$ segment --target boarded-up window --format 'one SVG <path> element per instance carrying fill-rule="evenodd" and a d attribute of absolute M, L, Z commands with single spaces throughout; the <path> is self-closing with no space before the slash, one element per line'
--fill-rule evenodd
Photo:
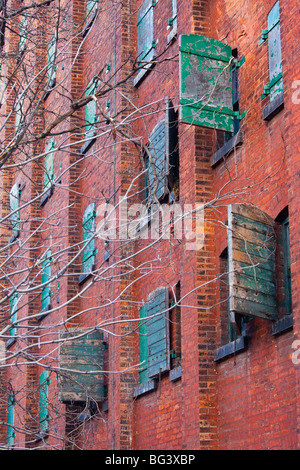
<path fill-rule="evenodd" d="M 83 403 L 90 400 L 95 401 L 103 401 L 105 394 L 104 385 L 103 357 L 105 345 L 103 341 L 103 334 L 98 331 L 90 332 L 86 330 L 71 330 L 60 334 L 61 343 L 59 356 L 60 370 L 60 401 L 67 403 Z"/>
<path fill-rule="evenodd" d="M 51 294 L 52 296 L 50 284 L 49 282 L 51 278 L 51 262 L 52 260 L 51 255 L 51 251 L 49 250 L 45 256 L 44 258 L 43 265 L 42 280 L 42 284 L 45 284 L 42 290 L 41 301 L 41 311 L 43 312 L 49 309 L 51 300 Z"/>
<path fill-rule="evenodd" d="M 10 337 L 15 337 L 17 332 L 16 324 L 17 318 L 17 310 L 18 294 L 14 294 L 10 299 L 10 321 L 12 324 L 11 328 L 10 326 L 9 333 Z"/>
<path fill-rule="evenodd" d="M 57 70 L 56 61 L 57 37 L 56 34 L 54 34 L 49 43 L 48 48 L 48 64 L 47 73 L 48 83 L 48 87 L 51 88 L 55 86 L 56 76 L 56 68 Z"/>
<path fill-rule="evenodd" d="M 96 133 L 96 125 L 95 127 L 97 120 L 97 108 L 96 101 L 93 99 L 87 103 L 85 107 L 85 137 L 86 139 L 90 139 L 94 137 Z M 86 91 L 86 96 L 90 96 L 95 94 L 97 87 L 97 82 L 93 81 L 89 86 Z"/>
<path fill-rule="evenodd" d="M 53 168 L 54 166 L 54 149 L 56 144 L 54 139 L 52 137 L 47 144 L 45 151 L 44 164 L 44 190 L 50 189 L 52 185 L 52 182 L 54 178 Z"/>
<path fill-rule="evenodd" d="M 96 253 L 95 248 L 95 240 L 93 237 L 95 233 L 95 219 L 96 215 L 95 208 L 95 203 L 91 203 L 86 209 L 83 215 L 82 233 L 84 248 L 82 256 L 82 273 L 87 273 L 92 272 L 95 261 L 95 257 Z"/>
<path fill-rule="evenodd" d="M 140 381 L 144 382 L 170 369 L 170 344 L 169 321 L 169 298 L 168 289 L 164 287 L 159 287 L 148 296 L 147 301 L 140 312 L 140 360 L 141 364 L 140 375 Z M 145 368 L 146 360 L 148 366 Z"/>
<path fill-rule="evenodd" d="M 49 404 L 49 384 L 50 386 L 49 374 L 47 369 L 40 374 L 39 381 L 39 429 L 42 434 L 48 431 L 49 421 L 50 418 L 48 410 Z"/>
<path fill-rule="evenodd" d="M 254 317 L 256 316 L 271 320 L 276 319 L 278 315 L 276 296 L 276 266 L 275 261 L 276 239 L 273 219 L 256 207 L 245 204 L 231 204 L 228 209 L 228 249 L 229 291 L 229 305 L 230 317 L 232 324 L 236 325 L 236 314 Z"/>
<path fill-rule="evenodd" d="M 21 21 L 20 25 L 20 29 L 19 48 L 19 52 L 21 52 L 21 53 L 25 50 L 26 46 L 27 34 L 27 17 L 28 16 L 24 15 Z"/>
<path fill-rule="evenodd" d="M 9 448 L 12 448 L 14 444 L 15 437 L 14 424 L 15 406 L 15 402 L 14 395 L 9 395 L 8 399 L 7 408 L 7 426 L 6 443 Z"/>
<path fill-rule="evenodd" d="M 98 4 L 98 0 L 86 0 L 86 14 L 87 22 L 91 22 L 94 18 L 96 13 Z"/>
<path fill-rule="evenodd" d="M 173 190 L 178 183 L 179 170 L 178 167 L 178 153 L 177 148 L 178 140 L 177 117 L 171 102 L 166 98 L 166 114 L 165 119 L 159 122 L 151 133 L 147 147 L 148 151 L 145 156 L 145 165 L 147 169 L 146 178 L 146 196 L 153 199 L 154 195 L 159 201 Z"/>
<path fill-rule="evenodd" d="M 233 66 L 237 66 L 236 62 L 233 60 L 231 47 L 226 44 L 214 39 L 198 35 L 182 35 L 180 38 L 180 111 L 181 113 L 180 118 L 184 122 L 226 131 L 232 133 L 234 130 L 234 118 L 241 119 L 239 112 L 233 109 L 232 81 L 232 76 Z"/>
<path fill-rule="evenodd" d="M 11 217 L 10 217 L 12 228 L 12 239 L 16 238 L 19 234 L 20 226 L 20 213 L 19 209 L 20 205 L 20 196 L 21 194 L 20 185 L 16 183 L 12 187 L 10 191 L 10 207 Z"/>
<path fill-rule="evenodd" d="M 268 39 L 268 48 L 269 70 L 269 83 L 264 86 L 264 91 L 262 95 L 262 100 L 266 95 L 270 95 L 270 100 L 273 101 L 277 96 L 283 92 L 282 65 L 281 39 L 280 28 L 280 13 L 279 2 L 278 0 L 269 13 L 267 23 L 268 29 L 263 31 L 263 39 Z"/>

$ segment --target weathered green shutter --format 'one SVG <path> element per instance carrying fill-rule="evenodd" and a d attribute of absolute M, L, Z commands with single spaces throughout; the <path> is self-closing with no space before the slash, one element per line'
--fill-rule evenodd
<path fill-rule="evenodd" d="M 138 17 L 137 25 L 138 29 L 138 56 L 139 62 L 148 62 L 152 60 L 154 56 L 154 50 L 156 43 L 154 43 L 154 19 L 153 8 L 157 2 L 153 0 L 145 0 L 139 12 Z"/>
<path fill-rule="evenodd" d="M 13 337 L 17 336 L 16 335 L 16 325 L 15 325 L 17 318 L 17 308 L 18 294 L 14 294 L 10 299 L 10 319 L 13 324 L 13 325 L 9 330 L 9 335 Z"/>
<path fill-rule="evenodd" d="M 291 269 L 290 254 L 289 219 L 287 218 L 282 224 L 283 246 L 284 268 L 285 295 L 285 309 L 287 314 L 292 314 L 292 302 L 291 279 Z"/>
<path fill-rule="evenodd" d="M 95 123 L 96 125 L 97 119 L 97 108 L 96 101 L 92 99 L 89 103 L 86 104 L 85 109 L 85 139 L 89 139 L 95 136 L 96 132 Z M 93 82 L 88 88 L 86 92 L 86 96 L 90 96 L 94 94 L 95 94 L 97 87 L 97 82 Z"/>
<path fill-rule="evenodd" d="M 143 383 L 148 381 L 148 374 L 147 370 L 148 364 L 148 352 L 147 329 L 147 323 L 145 320 L 147 316 L 147 308 L 145 304 L 140 310 L 139 314 L 140 320 L 139 325 L 139 360 L 140 364 L 139 373 L 139 383 Z"/>
<path fill-rule="evenodd" d="M 275 273 L 275 258 L 276 240 L 273 219 L 258 208 L 245 204 L 233 204 L 228 206 L 228 248 L 229 270 L 229 305 L 231 320 L 234 325 L 236 313 L 252 317 L 256 316 L 271 320 L 276 319 L 278 312 L 276 298 Z"/>
<path fill-rule="evenodd" d="M 97 7 L 98 3 L 98 0 L 86 0 L 86 14 L 87 22 L 93 21 L 92 20 L 96 12 Z"/>
<path fill-rule="evenodd" d="M 55 85 L 56 73 L 56 69 L 57 67 L 55 63 L 56 57 L 57 36 L 54 34 L 50 41 L 49 45 L 48 46 L 48 65 L 47 74 L 48 82 L 48 86 L 52 87 Z"/>
<path fill-rule="evenodd" d="M 60 371 L 60 401 L 67 403 L 85 402 L 89 399 L 96 401 L 102 401 L 104 398 L 104 384 L 103 361 L 104 344 L 102 332 L 96 331 L 87 334 L 87 330 L 81 330 L 71 331 L 65 332 L 61 332 L 60 337 L 61 341 L 59 357 Z"/>
<path fill-rule="evenodd" d="M 46 152 L 44 159 L 44 190 L 48 189 L 50 188 L 52 184 L 52 180 L 54 179 L 53 169 L 54 163 L 54 154 L 53 150 L 55 147 L 55 139 L 51 138 L 48 143 L 46 147 Z"/>
<path fill-rule="evenodd" d="M 180 40 L 180 104 L 181 120 L 184 122 L 212 128 L 219 129 L 229 132 L 233 132 L 234 128 L 234 118 L 240 119 L 244 116 L 240 116 L 238 112 L 233 110 L 232 95 L 232 74 L 233 60 L 231 47 L 215 39 L 205 37 L 198 35 L 181 35 Z"/>
<path fill-rule="evenodd" d="M 20 31 L 19 48 L 19 52 L 23 52 L 24 51 L 26 46 L 27 32 L 27 17 L 28 16 L 24 15 L 21 21 L 20 27 Z"/>
<path fill-rule="evenodd" d="M 48 282 L 51 277 L 51 251 L 49 250 L 46 255 L 43 263 L 42 284 Z M 41 311 L 47 310 L 49 307 L 52 293 L 51 292 L 51 291 L 50 283 L 43 287 L 41 299 Z"/>
<path fill-rule="evenodd" d="M 169 314 L 168 310 L 169 306 L 168 288 L 162 287 L 152 292 L 149 296 L 146 304 L 148 321 L 147 322 L 148 359 L 148 377 L 151 378 L 161 373 L 170 369 L 169 322 Z"/>
<path fill-rule="evenodd" d="M 39 426 L 40 432 L 45 432 L 48 430 L 49 420 L 49 414 L 48 410 L 49 398 L 48 396 L 49 392 L 49 385 L 50 383 L 48 371 L 44 370 L 40 375 L 39 380 Z"/>
<path fill-rule="evenodd" d="M 20 204 L 20 188 L 19 184 L 15 183 L 12 187 L 10 191 L 10 208 L 11 216 L 12 232 L 12 236 L 14 237 L 18 236 L 20 227 L 20 214 L 19 210 Z"/>
<path fill-rule="evenodd" d="M 282 65 L 281 39 L 280 28 L 280 17 L 279 2 L 278 0 L 268 15 L 268 29 L 262 33 L 265 40 L 268 36 L 268 47 L 269 69 L 269 79 L 270 81 L 268 85 L 264 86 L 264 91 L 262 95 L 262 98 L 269 94 L 271 101 L 275 99 L 279 94 L 283 92 Z"/>
<path fill-rule="evenodd" d="M 13 395 L 9 395 L 8 399 L 7 408 L 7 428 L 6 443 L 8 447 L 12 447 L 14 444 L 15 433 L 14 430 L 14 423 L 15 403 L 14 397 Z"/>
<path fill-rule="evenodd" d="M 152 132 L 149 139 L 148 150 L 151 156 L 151 164 L 148 154 L 145 159 L 145 165 L 148 170 L 146 174 L 146 180 L 147 194 L 151 196 L 155 194 L 158 200 L 164 197 L 168 192 L 168 177 L 170 173 L 174 171 L 175 161 L 174 155 L 176 150 L 176 144 L 177 126 L 174 110 L 171 102 L 166 98 L 166 118 L 158 123 Z"/>
<path fill-rule="evenodd" d="M 95 234 L 95 219 L 96 215 L 95 208 L 95 203 L 91 203 L 86 209 L 83 215 L 83 223 L 82 227 L 83 233 L 83 245 Z M 82 260 L 82 269 L 84 273 L 88 273 L 88 272 L 92 271 L 95 259 L 95 239 L 93 238 L 86 246 L 83 251 Z"/>

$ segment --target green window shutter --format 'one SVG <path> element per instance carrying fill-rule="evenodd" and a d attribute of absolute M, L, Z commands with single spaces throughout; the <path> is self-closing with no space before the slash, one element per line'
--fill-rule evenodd
<path fill-rule="evenodd" d="M 20 188 L 19 184 L 15 183 L 12 187 L 10 191 L 10 212 L 12 213 L 11 218 L 12 230 L 12 234 L 13 236 L 17 236 L 19 232 L 20 226 L 20 213 L 19 209 L 20 205 Z"/>
<path fill-rule="evenodd" d="M 283 246 L 284 268 L 285 293 L 285 307 L 287 315 L 292 313 L 292 305 L 291 282 L 291 269 L 290 252 L 289 221 L 288 217 L 282 224 Z"/>
<path fill-rule="evenodd" d="M 95 136 L 96 132 L 95 124 L 97 123 L 97 105 L 95 100 L 91 100 L 86 104 L 85 109 L 85 138 L 87 139 L 91 138 Z M 86 92 L 86 96 L 89 96 L 95 94 L 98 84 L 97 82 L 92 82 L 94 83 L 90 84 Z"/>
<path fill-rule="evenodd" d="M 177 119 L 171 102 L 166 98 L 166 118 L 158 123 L 152 132 L 149 139 L 148 150 L 151 156 L 151 162 L 148 154 L 145 159 L 145 165 L 147 169 L 146 180 L 147 196 L 153 197 L 154 192 L 158 200 L 159 200 L 168 194 L 169 190 L 168 185 L 168 181 L 174 178 L 175 168 L 177 164 L 176 160 L 177 136 Z"/>
<path fill-rule="evenodd" d="M 6 443 L 8 447 L 12 447 L 14 444 L 15 433 L 14 430 L 14 422 L 15 406 L 15 402 L 14 397 L 15 396 L 11 395 L 8 397 L 7 410 L 7 428 Z"/>
<path fill-rule="evenodd" d="M 263 32 L 263 37 L 268 39 L 268 49 L 269 71 L 269 79 L 270 81 L 268 85 L 264 86 L 264 91 L 262 95 L 262 100 L 266 95 L 270 95 L 270 101 L 274 100 L 279 94 L 283 92 L 282 65 L 281 37 L 280 30 L 280 17 L 279 2 L 278 0 L 268 15 L 268 29 Z"/>
<path fill-rule="evenodd" d="M 60 333 L 60 341 L 59 362 L 60 366 L 59 389 L 59 396 L 61 401 L 65 403 L 74 403 L 79 402 L 84 403 L 89 400 L 102 401 L 105 395 L 104 390 L 104 375 L 103 371 L 104 363 L 103 361 L 105 345 L 103 339 L 103 332 L 95 331 L 89 333 L 85 330 L 76 330 L 78 329 Z"/>
<path fill-rule="evenodd" d="M 86 0 L 86 14 L 87 22 L 88 22 L 92 21 L 96 12 L 98 4 L 98 0 Z"/>
<path fill-rule="evenodd" d="M 10 299 L 10 318 L 13 324 L 13 325 L 9 330 L 9 335 L 13 337 L 17 336 L 16 335 L 16 331 L 17 331 L 15 323 L 17 319 L 17 308 L 18 294 L 14 294 Z"/>
<path fill-rule="evenodd" d="M 44 258 L 43 265 L 42 280 L 42 284 L 48 282 L 51 277 L 51 251 L 49 250 Z M 52 295 L 51 290 L 50 283 L 43 287 L 41 299 L 41 311 L 47 310 L 48 309 L 50 305 L 51 295 Z"/>
<path fill-rule="evenodd" d="M 54 164 L 54 153 L 53 149 L 54 149 L 56 144 L 54 139 L 52 138 L 51 138 L 48 143 L 45 150 L 46 153 L 44 159 L 44 190 L 46 190 L 50 188 L 52 184 L 52 182 L 54 178 L 53 170 Z"/>
<path fill-rule="evenodd" d="M 169 302 L 168 289 L 164 287 L 161 287 L 152 292 L 149 296 L 146 304 L 148 321 L 147 322 L 148 359 L 148 377 L 151 378 L 161 373 L 170 369 L 170 362 L 169 313 L 168 314 Z"/>
<path fill-rule="evenodd" d="M 147 324 L 145 320 L 147 316 L 147 306 L 145 305 L 140 309 L 139 316 L 140 320 L 139 325 L 139 360 L 140 364 L 139 375 L 139 383 L 143 383 L 148 381 L 148 373 L 147 369 L 148 365 L 148 351 L 147 328 Z"/>
<path fill-rule="evenodd" d="M 171 0 L 172 2 L 172 16 L 168 21 L 168 25 L 174 28 L 175 27 L 177 26 L 177 0 Z"/>
<path fill-rule="evenodd" d="M 48 430 L 49 418 L 48 407 L 49 399 L 48 394 L 49 396 L 49 385 L 50 383 L 48 371 L 44 370 L 40 375 L 39 380 L 39 426 L 40 432 L 45 432 Z"/>
<path fill-rule="evenodd" d="M 232 58 L 232 50 L 229 46 L 215 39 L 205 37 L 198 35 L 182 35 L 180 38 L 180 113 L 180 117 L 183 122 L 189 123 L 230 132 L 234 132 L 234 118 L 241 119 L 245 113 L 240 116 L 238 112 L 233 110 L 232 95 L 232 71 L 234 62 Z"/>
<path fill-rule="evenodd" d="M 95 231 L 95 219 L 96 215 L 95 208 L 95 203 L 91 203 L 86 209 L 83 215 L 83 222 L 82 226 L 83 238 L 83 245 L 94 235 Z M 83 251 L 82 260 L 82 269 L 84 273 L 88 273 L 88 272 L 92 271 L 95 260 L 95 239 L 93 238 L 86 246 Z"/>
<path fill-rule="evenodd" d="M 48 65 L 47 74 L 48 82 L 48 86 L 52 87 L 55 85 L 56 73 L 57 66 L 55 64 L 56 56 L 57 38 L 56 34 L 54 34 L 50 41 L 49 45 L 48 46 Z"/>
<path fill-rule="evenodd" d="M 23 16 L 23 17 L 21 21 L 20 27 L 20 31 L 19 48 L 19 52 L 23 52 L 25 50 L 27 37 L 27 15 Z"/>
<path fill-rule="evenodd" d="M 255 316 L 271 320 L 276 319 L 278 314 L 276 296 L 275 273 L 275 261 L 276 239 L 273 219 L 258 208 L 245 204 L 233 204 L 228 206 L 228 249 L 229 271 L 229 305 L 231 322 L 236 325 L 236 314 L 254 317 Z"/>
<path fill-rule="evenodd" d="M 145 0 L 139 12 L 138 17 L 137 25 L 138 29 L 138 58 L 140 62 L 148 62 L 152 60 L 154 56 L 154 49 L 156 45 L 154 42 L 154 19 L 153 8 L 157 2 L 153 0 Z"/>

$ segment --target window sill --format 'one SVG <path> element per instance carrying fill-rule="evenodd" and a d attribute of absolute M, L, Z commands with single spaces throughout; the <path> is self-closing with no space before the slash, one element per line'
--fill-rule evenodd
<path fill-rule="evenodd" d="M 281 319 L 272 323 L 271 328 L 271 335 L 274 336 L 279 335 L 292 330 L 293 328 L 293 316 L 294 315 L 291 314 L 287 315 Z"/>
<path fill-rule="evenodd" d="M 85 25 L 82 31 L 82 37 L 85 37 L 90 29 L 96 17 L 98 8 L 95 8 L 95 10 L 91 15 L 91 17 L 87 20 Z"/>
<path fill-rule="evenodd" d="M 9 241 L 10 245 L 12 243 L 19 237 L 20 233 L 18 230 L 17 232 L 15 232 L 12 236 Z"/>
<path fill-rule="evenodd" d="M 96 137 L 93 137 L 91 138 L 84 143 L 81 148 L 80 151 L 81 154 L 85 154 L 90 148 L 94 143 L 96 141 Z"/>
<path fill-rule="evenodd" d="M 228 358 L 238 353 L 242 352 L 246 350 L 248 345 L 247 337 L 243 336 L 240 337 L 235 340 L 237 341 L 233 341 L 217 349 L 214 354 L 214 358 L 215 362 L 217 362 Z"/>
<path fill-rule="evenodd" d="M 167 37 L 167 44 L 169 44 L 176 38 L 177 34 L 177 25 L 178 24 L 174 25 L 172 30 L 170 32 Z"/>
<path fill-rule="evenodd" d="M 157 380 L 150 380 L 146 382 L 141 384 L 137 387 L 135 389 L 133 395 L 134 398 L 136 398 L 145 394 L 156 390 L 158 385 L 158 384 Z"/>
<path fill-rule="evenodd" d="M 44 195 L 41 200 L 40 205 L 41 207 L 45 205 L 45 204 L 48 200 L 53 194 L 54 190 L 52 186 Z"/>
<path fill-rule="evenodd" d="M 35 435 L 35 442 L 39 442 L 47 438 L 48 438 L 49 434 L 48 430 L 47 430 L 45 431 L 44 431 Z"/>
<path fill-rule="evenodd" d="M 93 275 L 93 272 L 95 268 L 95 265 L 93 265 L 91 271 L 87 273 L 84 273 L 79 276 L 78 283 L 80 285 L 82 284 L 89 278 Z"/>
<path fill-rule="evenodd" d="M 283 93 L 280 93 L 274 100 L 270 101 L 268 105 L 266 105 L 263 109 L 263 118 L 265 121 L 269 121 L 284 108 L 284 97 Z"/>
<path fill-rule="evenodd" d="M 176 381 L 180 379 L 181 379 L 182 375 L 181 366 L 179 366 L 175 368 L 170 370 L 169 375 L 169 380 L 172 381 Z"/>
<path fill-rule="evenodd" d="M 16 343 L 17 340 L 16 337 L 14 337 L 9 339 L 8 339 L 6 343 L 6 348 L 9 349 L 12 345 Z"/>
<path fill-rule="evenodd" d="M 45 318 L 48 314 L 48 313 L 51 309 L 51 304 L 48 305 L 48 306 L 43 309 L 37 317 L 37 321 L 39 322 Z"/>
<path fill-rule="evenodd" d="M 216 166 L 231 154 L 236 148 L 240 147 L 243 143 L 243 137 L 241 131 L 240 131 L 235 135 L 224 145 L 212 155 L 211 160 L 211 167 L 213 168 Z"/>
<path fill-rule="evenodd" d="M 153 62 L 153 61 L 155 58 L 154 54 L 150 62 L 147 64 L 143 66 L 144 67 L 140 69 L 137 75 L 134 79 L 133 84 L 135 87 L 139 85 L 146 76 L 147 75 L 148 75 L 154 66 L 155 65 Z"/>
<path fill-rule="evenodd" d="M 51 79 L 49 82 L 47 89 L 47 91 L 45 93 L 43 100 L 46 101 L 46 100 L 50 94 L 53 88 L 55 87 L 56 83 L 56 79 Z"/>

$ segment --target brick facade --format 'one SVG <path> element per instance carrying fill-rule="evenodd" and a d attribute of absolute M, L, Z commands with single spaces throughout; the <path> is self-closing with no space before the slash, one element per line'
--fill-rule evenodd
<path fill-rule="evenodd" d="M 99 1 L 97 13 L 90 23 L 86 18 L 85 1 L 64 0 L 62 11 L 58 10 L 55 1 L 41 7 L 32 17 L 31 28 L 35 41 L 21 59 L 15 59 L 19 38 L 9 31 L 2 54 L 16 83 L 21 83 L 28 56 L 37 75 L 31 107 L 38 105 L 28 130 L 31 139 L 19 146 L 1 169 L 1 242 L 6 258 L 1 257 L 7 276 L 2 278 L 2 299 L 19 281 L 18 336 L 14 343 L 6 347 L 7 367 L 0 368 L 0 448 L 7 445 L 7 398 L 13 389 L 16 399 L 14 448 L 133 450 L 298 449 L 300 367 L 292 361 L 294 341 L 299 337 L 299 243 L 298 239 L 299 185 L 299 105 L 299 56 L 295 39 L 299 34 L 299 9 L 295 0 L 280 1 L 280 13 L 284 106 L 266 120 L 262 116 L 270 98 L 261 99 L 263 88 L 269 81 L 267 44 L 259 44 L 261 32 L 267 28 L 267 16 L 276 1 L 267 0 L 263 3 L 227 0 L 199 1 L 177 0 L 177 34 L 169 41 L 173 26 L 167 24 L 172 15 L 172 0 L 159 0 L 153 4 L 155 61 L 145 75 L 138 81 L 138 41 L 137 20 L 143 0 Z M 178 121 L 177 151 L 179 156 L 177 204 L 182 208 L 204 206 L 204 236 L 198 249 L 189 249 L 189 240 L 175 238 L 173 225 L 170 236 L 158 240 L 122 238 L 124 207 L 120 202 L 126 195 L 128 206 L 141 203 L 145 197 L 144 161 L 151 132 L 166 115 L 166 98 L 171 99 L 176 117 L 180 114 L 179 89 L 179 36 L 186 34 L 203 35 L 226 43 L 245 61 L 239 68 L 239 110 L 248 112 L 240 123 L 241 143 L 224 152 L 222 132 Z M 242 340 L 248 345 L 240 349 L 238 341 L 232 343 L 231 354 L 224 352 L 229 342 L 227 327 L 228 286 L 226 282 L 228 204 L 253 204 L 276 220 L 288 209 L 289 218 L 293 327 L 271 335 L 272 321 L 255 317 L 248 322 Z M 105 344 L 104 373 L 105 398 L 97 403 L 62 403 L 58 394 L 62 372 L 59 368 L 59 332 L 76 327 L 102 331 Z M 140 311 L 153 291 L 166 286 L 170 300 L 169 325 L 170 369 L 139 383 L 140 342 L 139 325 Z M 83 278 L 82 261 L 83 214 L 89 204 L 95 204 L 95 226 L 103 226 L 103 208 L 114 209 L 119 233 L 107 242 L 100 236 L 95 238 L 93 273 Z M 4 219 L 9 213 L 9 192 L 14 182 L 22 183 L 21 208 L 22 227 L 18 239 L 7 248 L 12 229 Z M 85 108 L 86 90 L 95 77 L 98 81 L 96 139 L 86 147 Z M 50 311 L 40 318 L 41 302 L 42 260 L 47 250 L 52 250 Z M 45 368 L 49 374 L 49 434 L 40 432 L 39 376 Z M 39 101 L 47 83 L 46 67 L 48 41 L 59 23 L 54 87 Z M 44 186 L 44 153 L 51 132 L 55 140 L 52 193 L 41 203 Z M 10 83 L 6 90 L 5 111 L 1 107 L 1 121 L 10 116 L 1 128 L 2 141 L 8 145 L 15 130 L 15 113 Z M 7 345 L 9 302 L 6 298 L 5 308 L 1 308 L 2 345 Z M 23 1 L 8 0 L 6 10 L 22 8 Z M 178 306 L 171 307 L 178 294 L 181 299 Z M 278 290 L 282 278 L 277 271 Z M 15 157 L 19 167 L 12 166 Z"/>

